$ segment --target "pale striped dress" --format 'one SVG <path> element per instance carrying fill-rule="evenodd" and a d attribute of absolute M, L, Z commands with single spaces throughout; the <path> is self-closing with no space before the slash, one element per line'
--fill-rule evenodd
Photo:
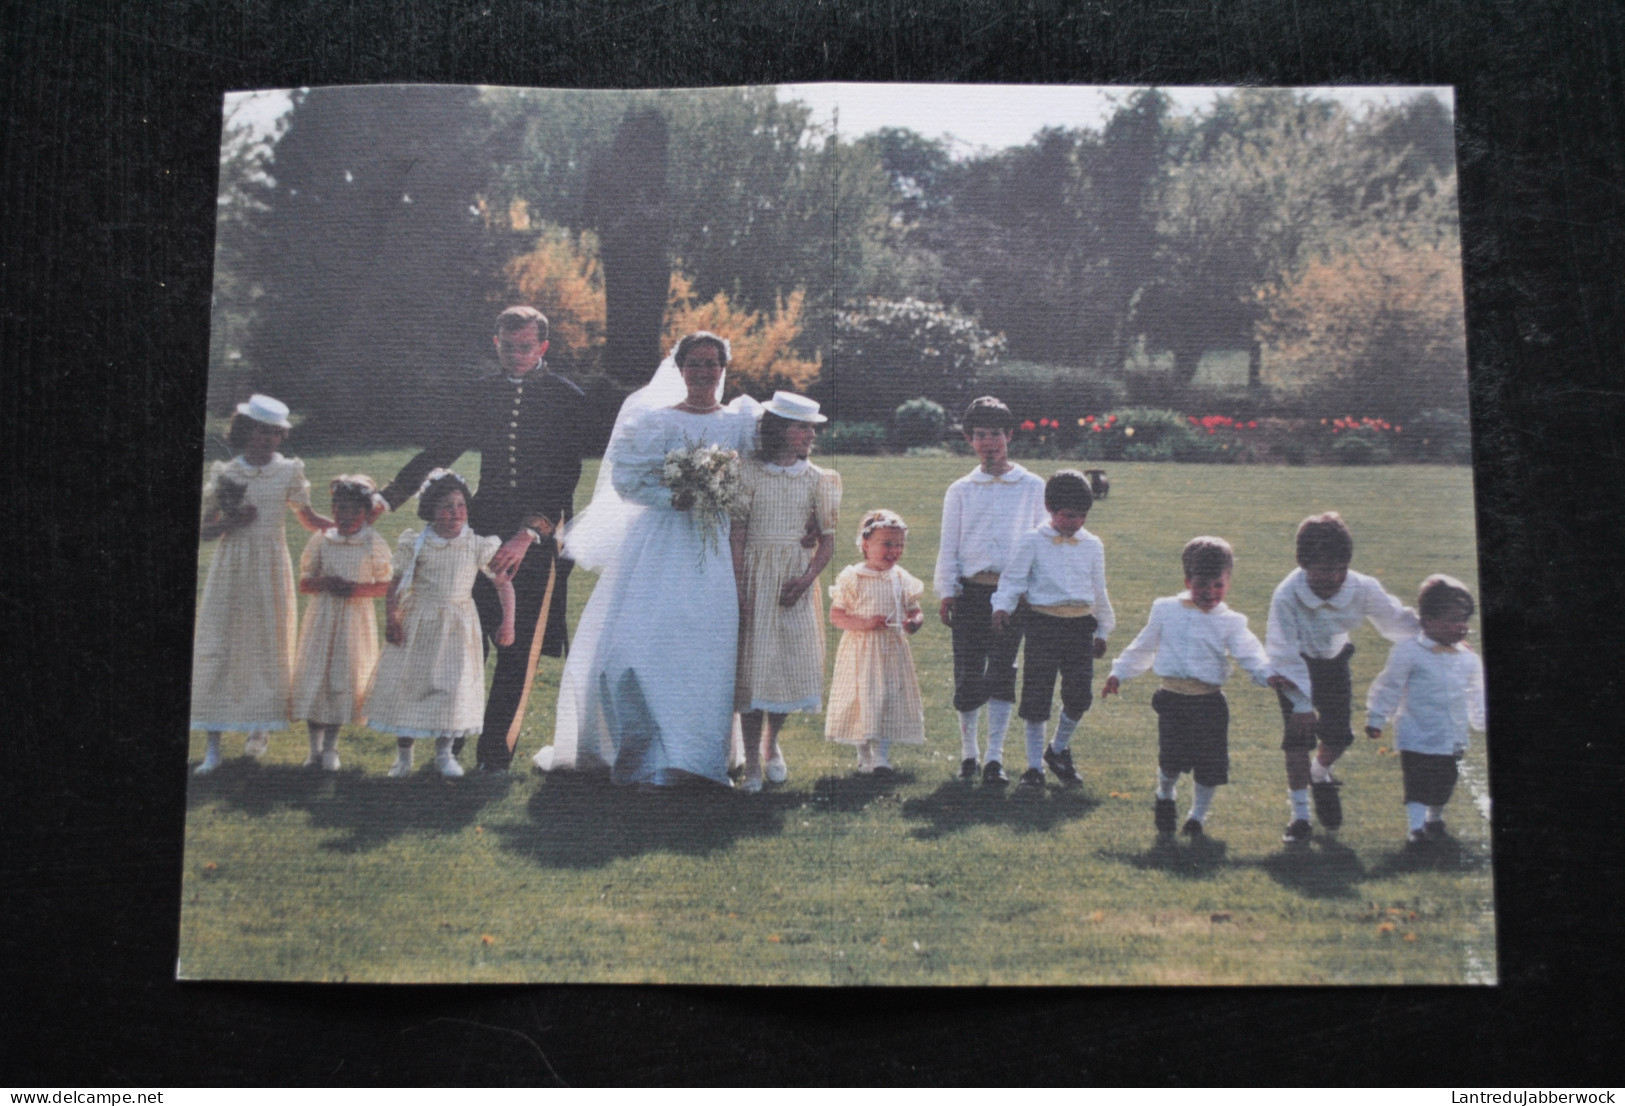
<path fill-rule="evenodd" d="M 282 729 L 288 725 L 292 664 L 297 629 L 296 592 L 285 532 L 285 511 L 310 506 L 310 488 L 302 461 L 276 453 L 264 466 L 249 465 L 242 456 L 214 465 L 204 495 L 204 517 L 218 508 L 221 479 L 246 487 L 242 502 L 257 509 L 255 521 L 223 534 L 213 557 L 199 607 L 194 640 L 191 697 L 191 728 L 210 731 L 258 731 Z"/>
<path fill-rule="evenodd" d="M 885 615 L 891 624 L 877 631 L 845 631 L 837 651 L 826 719 L 826 740 L 849 744 L 885 739 L 894 743 L 919 744 L 924 742 L 924 710 L 909 643 L 902 627 L 906 612 L 918 606 L 925 585 L 898 565 L 880 573 L 860 563 L 843 570 L 830 590 L 831 604 L 859 617 Z"/>
<path fill-rule="evenodd" d="M 400 536 L 394 558 L 394 573 L 399 576 L 416 559 L 409 591 L 401 603 L 404 642 L 399 645 L 385 644 L 367 700 L 371 728 L 410 738 L 468 737 L 480 734 L 483 724 L 485 688 L 479 617 L 471 592 L 477 573 L 492 575 L 488 565 L 501 544 L 499 536 L 478 536 L 467 526 L 457 538 L 443 539 L 429 529 L 420 552 L 416 550 L 418 531 L 406 530 Z"/>
<path fill-rule="evenodd" d="M 778 601 L 784 583 L 805 573 L 815 552 L 800 545 L 810 516 L 815 516 L 819 533 L 829 535 L 836 530 L 842 488 L 839 474 L 801 460 L 787 467 L 751 460 L 741 466 L 742 505 L 734 524 L 748 526 L 743 562 L 741 631 L 734 703 L 736 711 L 816 712 L 820 709 L 825 657 L 825 634 L 821 596 L 816 586 L 808 587 L 794 606 L 785 608 Z"/>
<path fill-rule="evenodd" d="M 365 695 L 379 658 L 379 639 L 374 598 L 345 598 L 326 592 L 308 598 L 294 663 L 291 717 L 325 725 L 366 722 Z M 359 585 L 388 582 L 392 571 L 390 551 L 384 539 L 368 525 L 348 537 L 331 528 L 311 536 L 301 557 L 300 578 L 337 577 Z"/>

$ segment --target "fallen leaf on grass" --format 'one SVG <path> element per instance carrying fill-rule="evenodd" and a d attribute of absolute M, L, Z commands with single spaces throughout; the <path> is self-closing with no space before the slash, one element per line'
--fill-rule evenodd
<path fill-rule="evenodd" d="M 1404 935 L 1403 939 L 1407 942 L 1414 942 L 1418 940 L 1417 935 L 1413 932 L 1409 932 Z"/>
<path fill-rule="evenodd" d="M 1105 916 L 1105 910 L 1097 910 L 1088 916 L 1089 921 L 1098 923 L 1104 920 Z"/>
<path fill-rule="evenodd" d="M 1379 934 L 1390 934 L 1394 932 L 1395 926 L 1390 922 L 1384 922 L 1377 927 Z"/>
<path fill-rule="evenodd" d="M 482 944 L 488 946 L 494 944 L 495 937 L 489 934 L 483 934 L 480 939 Z"/>
<path fill-rule="evenodd" d="M 777 944 L 782 942 L 781 936 L 777 934 L 772 934 L 767 937 L 767 942 Z"/>
<path fill-rule="evenodd" d="M 216 863 L 211 861 L 206 863 L 203 867 L 205 871 L 215 871 L 218 867 Z"/>

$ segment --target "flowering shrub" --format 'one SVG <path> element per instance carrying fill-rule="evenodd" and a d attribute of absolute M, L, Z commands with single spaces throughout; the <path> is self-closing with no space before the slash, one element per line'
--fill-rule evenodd
<path fill-rule="evenodd" d="M 924 397 L 908 401 L 897 408 L 893 416 L 893 427 L 897 445 L 905 449 L 939 445 L 947 426 L 947 416 L 942 406 Z"/>
<path fill-rule="evenodd" d="M 861 381 L 862 387 L 839 388 L 830 396 L 842 419 L 887 419 L 904 401 L 924 396 L 957 413 L 972 396 L 971 389 L 980 368 L 995 363 L 1006 347 L 1002 336 L 985 331 L 973 318 L 945 305 L 915 299 L 891 300 L 870 298 L 837 310 L 835 319 L 834 372 L 839 379 Z"/>

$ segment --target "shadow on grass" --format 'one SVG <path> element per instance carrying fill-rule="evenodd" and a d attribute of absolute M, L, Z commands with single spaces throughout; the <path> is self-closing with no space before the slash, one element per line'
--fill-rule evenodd
<path fill-rule="evenodd" d="M 915 839 L 935 839 L 979 825 L 997 825 L 1021 832 L 1046 832 L 1064 823 L 1085 818 L 1101 804 L 1081 790 L 1048 788 L 1041 794 L 1030 794 L 1016 787 L 998 788 L 954 781 L 944 783 L 928 796 L 904 801 L 902 814 L 908 820 L 921 823 L 910 832 Z"/>
<path fill-rule="evenodd" d="M 1461 873 L 1485 869 L 1489 863 L 1489 856 L 1465 845 L 1453 837 L 1447 836 L 1418 845 L 1404 845 L 1394 852 L 1386 854 L 1373 866 L 1372 875 L 1379 878 L 1422 872 Z"/>
<path fill-rule="evenodd" d="M 821 813 L 858 814 L 874 804 L 900 801 L 898 791 L 916 780 L 916 774 L 908 770 L 895 770 L 889 774 L 871 775 L 847 774 L 822 776 L 813 784 L 812 799 L 815 809 Z"/>
<path fill-rule="evenodd" d="M 649 790 L 614 786 L 605 777 L 574 773 L 561 773 L 548 777 L 529 798 L 524 822 L 487 826 L 487 831 L 497 834 L 506 849 L 546 868 L 589 869 L 621 859 L 648 853 L 671 853 L 696 857 L 726 849 L 741 839 L 779 834 L 788 812 L 801 808 L 806 800 L 802 794 L 772 789 L 749 796 L 703 781 Z"/>
<path fill-rule="evenodd" d="M 1159 835 L 1147 849 L 1139 853 L 1122 853 L 1103 851 L 1099 854 L 1104 858 L 1129 865 L 1141 871 L 1159 871 L 1184 879 L 1210 879 L 1229 864 L 1227 857 L 1227 844 L 1222 840 L 1206 835 L 1193 838 L 1179 838 Z"/>
<path fill-rule="evenodd" d="M 341 830 L 344 836 L 322 842 L 322 849 L 348 854 L 373 850 L 407 833 L 424 834 L 458 833 L 476 822 L 480 810 L 506 795 L 511 778 L 487 779 L 473 773 L 461 780 L 445 780 L 428 764 L 406 779 L 394 779 L 354 769 L 331 773 L 290 766 L 264 766 L 246 759 L 227 762 L 209 776 L 189 780 L 188 811 L 202 804 L 216 804 L 260 818 L 282 808 L 305 812 L 314 827 Z"/>
<path fill-rule="evenodd" d="M 1281 886 L 1310 898 L 1333 899 L 1355 899 L 1357 885 L 1370 878 L 1374 873 L 1368 872 L 1353 849 L 1324 837 L 1316 837 L 1311 845 L 1290 846 L 1253 862 Z"/>

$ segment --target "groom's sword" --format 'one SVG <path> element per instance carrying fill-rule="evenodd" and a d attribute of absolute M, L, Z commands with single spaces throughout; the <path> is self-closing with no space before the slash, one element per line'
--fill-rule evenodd
<path fill-rule="evenodd" d="M 526 710 L 541 651 L 543 646 L 557 577 L 557 562 L 560 552 L 557 541 L 550 562 L 547 581 L 535 629 L 531 641 L 521 696 L 506 735 L 506 745 L 510 756 L 514 750 Z M 556 528 L 544 518 L 539 516 L 526 522 L 545 536 L 551 536 Z"/>

